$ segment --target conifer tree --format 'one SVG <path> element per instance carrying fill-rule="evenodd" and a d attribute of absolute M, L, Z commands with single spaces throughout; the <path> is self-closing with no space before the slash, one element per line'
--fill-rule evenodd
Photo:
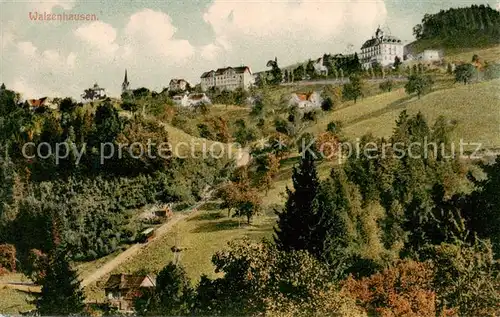
<path fill-rule="evenodd" d="M 282 212 L 277 211 L 278 219 L 274 239 L 279 249 L 284 251 L 297 250 L 305 250 L 309 247 L 310 229 L 307 225 L 311 222 L 311 219 L 316 207 L 316 203 L 315 199 L 318 189 L 319 183 L 315 164 L 312 152 L 305 150 L 303 153 L 299 166 L 294 168 L 292 179 L 294 190 L 287 189 L 288 199 L 286 203 L 285 208 Z"/>
<path fill-rule="evenodd" d="M 76 270 L 73 270 L 70 265 L 66 250 L 62 245 L 59 245 L 50 257 L 49 264 L 46 269 L 46 274 L 43 280 L 41 294 L 37 301 L 37 310 L 42 315 L 60 316 L 74 314 L 81 314 L 84 310 L 84 296 L 80 286 Z"/>
<path fill-rule="evenodd" d="M 477 190 L 472 193 L 470 202 L 466 210 L 466 216 L 469 220 L 470 228 L 477 233 L 480 238 L 486 239 L 490 239 L 492 243 L 493 249 L 497 258 L 500 258 L 500 171 L 500 155 L 496 160 L 495 164 L 482 167 L 487 175 L 487 179 L 476 182 Z"/>
<path fill-rule="evenodd" d="M 65 243 L 61 240 L 61 216 L 55 211 L 52 217 L 52 249 L 49 255 L 48 264 L 45 269 L 45 275 L 42 280 L 42 287 L 40 296 L 36 302 L 37 310 L 40 315 L 64 316 L 83 313 L 85 308 L 84 301 L 84 295 L 78 278 L 77 271 L 71 268 L 70 261 Z"/>

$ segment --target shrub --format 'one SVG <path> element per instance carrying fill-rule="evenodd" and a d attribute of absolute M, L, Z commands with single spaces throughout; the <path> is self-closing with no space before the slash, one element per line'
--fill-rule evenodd
<path fill-rule="evenodd" d="M 307 112 L 305 112 L 302 119 L 304 121 L 316 121 L 317 119 L 317 112 L 313 110 Z"/>
<path fill-rule="evenodd" d="M 15 272 L 16 270 L 16 250 L 14 246 L 15 245 L 7 244 L 4 244 L 0 245 L 0 267 L 2 267 L 10 271 L 11 272 Z"/>
<path fill-rule="evenodd" d="M 139 107 L 138 106 L 136 103 L 128 102 L 124 102 L 123 104 L 122 102 L 121 108 L 124 110 L 133 112 L 137 111 Z"/>
<path fill-rule="evenodd" d="M 405 89 L 408 94 L 411 94 L 416 93 L 419 99 L 420 99 L 421 95 L 427 93 L 431 90 L 432 86 L 434 83 L 431 77 L 429 76 L 424 76 L 419 74 L 415 74 L 408 77 L 408 81 L 405 86 Z"/>
<path fill-rule="evenodd" d="M 325 111 L 331 111 L 333 108 L 333 102 L 331 98 L 330 97 L 326 97 L 323 101 L 321 105 L 322 110 Z"/>
<path fill-rule="evenodd" d="M 340 133 L 340 132 L 342 128 L 342 122 L 340 121 L 332 121 L 328 123 L 327 128 L 327 132 L 335 133 L 336 134 Z"/>
<path fill-rule="evenodd" d="M 380 83 L 379 87 L 382 91 L 387 92 L 388 92 L 392 91 L 394 84 L 393 80 L 389 80 L 391 79 L 385 81 L 381 83 Z"/>
<path fill-rule="evenodd" d="M 458 82 L 462 82 L 465 84 L 469 83 L 472 78 L 476 72 L 476 68 L 471 64 L 463 64 L 457 66 L 454 73 L 455 75 L 455 81 Z"/>
<path fill-rule="evenodd" d="M 366 309 L 369 315 L 382 316 L 436 316 L 436 295 L 432 289 L 433 271 L 429 264 L 408 260 L 406 261 L 401 261 L 379 273 L 357 280 L 350 276 L 343 284 L 343 290 L 347 296 L 354 298 L 360 305 Z"/>

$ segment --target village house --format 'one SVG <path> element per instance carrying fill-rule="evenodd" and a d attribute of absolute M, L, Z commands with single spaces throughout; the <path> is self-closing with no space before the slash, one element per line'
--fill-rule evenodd
<path fill-rule="evenodd" d="M 151 275 L 143 274 L 132 275 L 130 274 L 114 274 L 109 277 L 104 287 L 106 299 L 109 304 L 122 312 L 133 312 L 134 300 L 143 293 L 153 289 L 156 287 L 156 277 Z"/>
<path fill-rule="evenodd" d="M 182 79 L 171 79 L 171 81 L 169 83 L 169 90 L 172 91 L 186 91 L 188 88 L 189 90 L 189 84 L 186 80 Z"/>
<path fill-rule="evenodd" d="M 47 97 L 42 97 L 44 98 L 34 99 L 28 99 L 27 102 L 31 110 L 35 110 L 40 108 L 45 107 L 52 109 L 57 109 L 57 105 L 52 102 L 52 100 Z"/>
<path fill-rule="evenodd" d="M 315 73 L 321 76 L 327 76 L 328 74 L 328 70 L 324 63 L 323 57 L 319 57 L 314 64 Z"/>
<path fill-rule="evenodd" d="M 172 97 L 173 102 L 177 105 L 185 107 L 195 107 L 203 103 L 210 105 L 211 101 L 205 93 L 196 93 L 188 94 L 186 93 L 182 95 L 177 95 Z"/>
<path fill-rule="evenodd" d="M 296 93 L 292 94 L 290 99 L 289 104 L 291 107 L 296 106 L 300 109 L 303 110 L 310 110 L 315 109 L 321 107 L 322 99 L 319 93 L 317 92 L 313 92 L 311 93 Z"/>
<path fill-rule="evenodd" d="M 240 88 L 247 89 L 254 84 L 254 77 L 249 66 L 242 66 L 240 67 L 232 67 L 220 68 L 215 71 L 213 70 L 206 72 L 201 75 L 201 87 L 202 91 L 206 91 L 211 88 L 216 88 L 220 90 L 226 90 L 231 91 Z"/>
<path fill-rule="evenodd" d="M 402 62 L 403 58 L 404 52 L 404 47 L 401 40 L 391 35 L 384 35 L 384 33 L 379 27 L 376 31 L 375 36 L 365 42 L 361 48 L 360 61 L 364 69 L 370 69 L 376 62 L 382 66 L 388 66 L 393 64 L 396 57 L 399 57 Z"/>
<path fill-rule="evenodd" d="M 440 61 L 442 57 L 442 52 L 438 50 L 424 50 L 424 51 L 418 54 L 417 53 L 416 59 L 423 62 L 431 62 Z"/>
<path fill-rule="evenodd" d="M 92 100 L 99 99 L 105 99 L 106 97 L 105 89 L 101 87 L 96 83 L 91 88 L 85 89 L 84 93 L 80 96 L 84 99 L 92 101 Z"/>

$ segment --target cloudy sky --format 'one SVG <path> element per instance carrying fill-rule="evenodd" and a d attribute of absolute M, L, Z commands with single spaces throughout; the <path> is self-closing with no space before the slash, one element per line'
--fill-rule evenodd
<path fill-rule="evenodd" d="M 0 0 L 1 59 L 0 79 L 8 88 L 21 92 L 25 98 L 48 96 L 71 96 L 77 98 L 83 90 L 96 82 L 107 90 L 109 96 L 119 96 L 125 69 L 127 69 L 132 88 L 143 87 L 159 90 L 166 86 L 171 78 L 185 78 L 196 84 L 202 72 L 218 67 L 248 65 L 254 71 L 264 70 L 267 60 L 276 57 L 282 66 L 327 53 L 344 53 L 351 46 L 356 50 L 372 35 L 379 24 L 407 43 L 413 40 L 412 27 L 420 21 L 425 13 L 435 13 L 441 9 L 484 3 L 496 8 L 498 0 L 487 1 L 451 0 L 297 0 L 293 1 L 237 0 L 141 0 L 106 1 L 92 0 Z M 37 21 L 30 19 L 30 13 L 96 14 L 98 21 Z"/>

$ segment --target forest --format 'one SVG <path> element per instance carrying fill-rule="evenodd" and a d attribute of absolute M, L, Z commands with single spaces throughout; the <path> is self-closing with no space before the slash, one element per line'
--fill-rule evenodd
<path fill-rule="evenodd" d="M 488 6 L 482 5 L 473 5 L 469 7 L 459 8 L 451 8 L 447 10 L 442 10 L 436 14 L 427 14 L 423 17 L 422 22 L 413 28 L 413 33 L 418 40 L 435 45 L 442 45 L 446 47 L 478 47 L 500 43 L 500 12 Z"/>

